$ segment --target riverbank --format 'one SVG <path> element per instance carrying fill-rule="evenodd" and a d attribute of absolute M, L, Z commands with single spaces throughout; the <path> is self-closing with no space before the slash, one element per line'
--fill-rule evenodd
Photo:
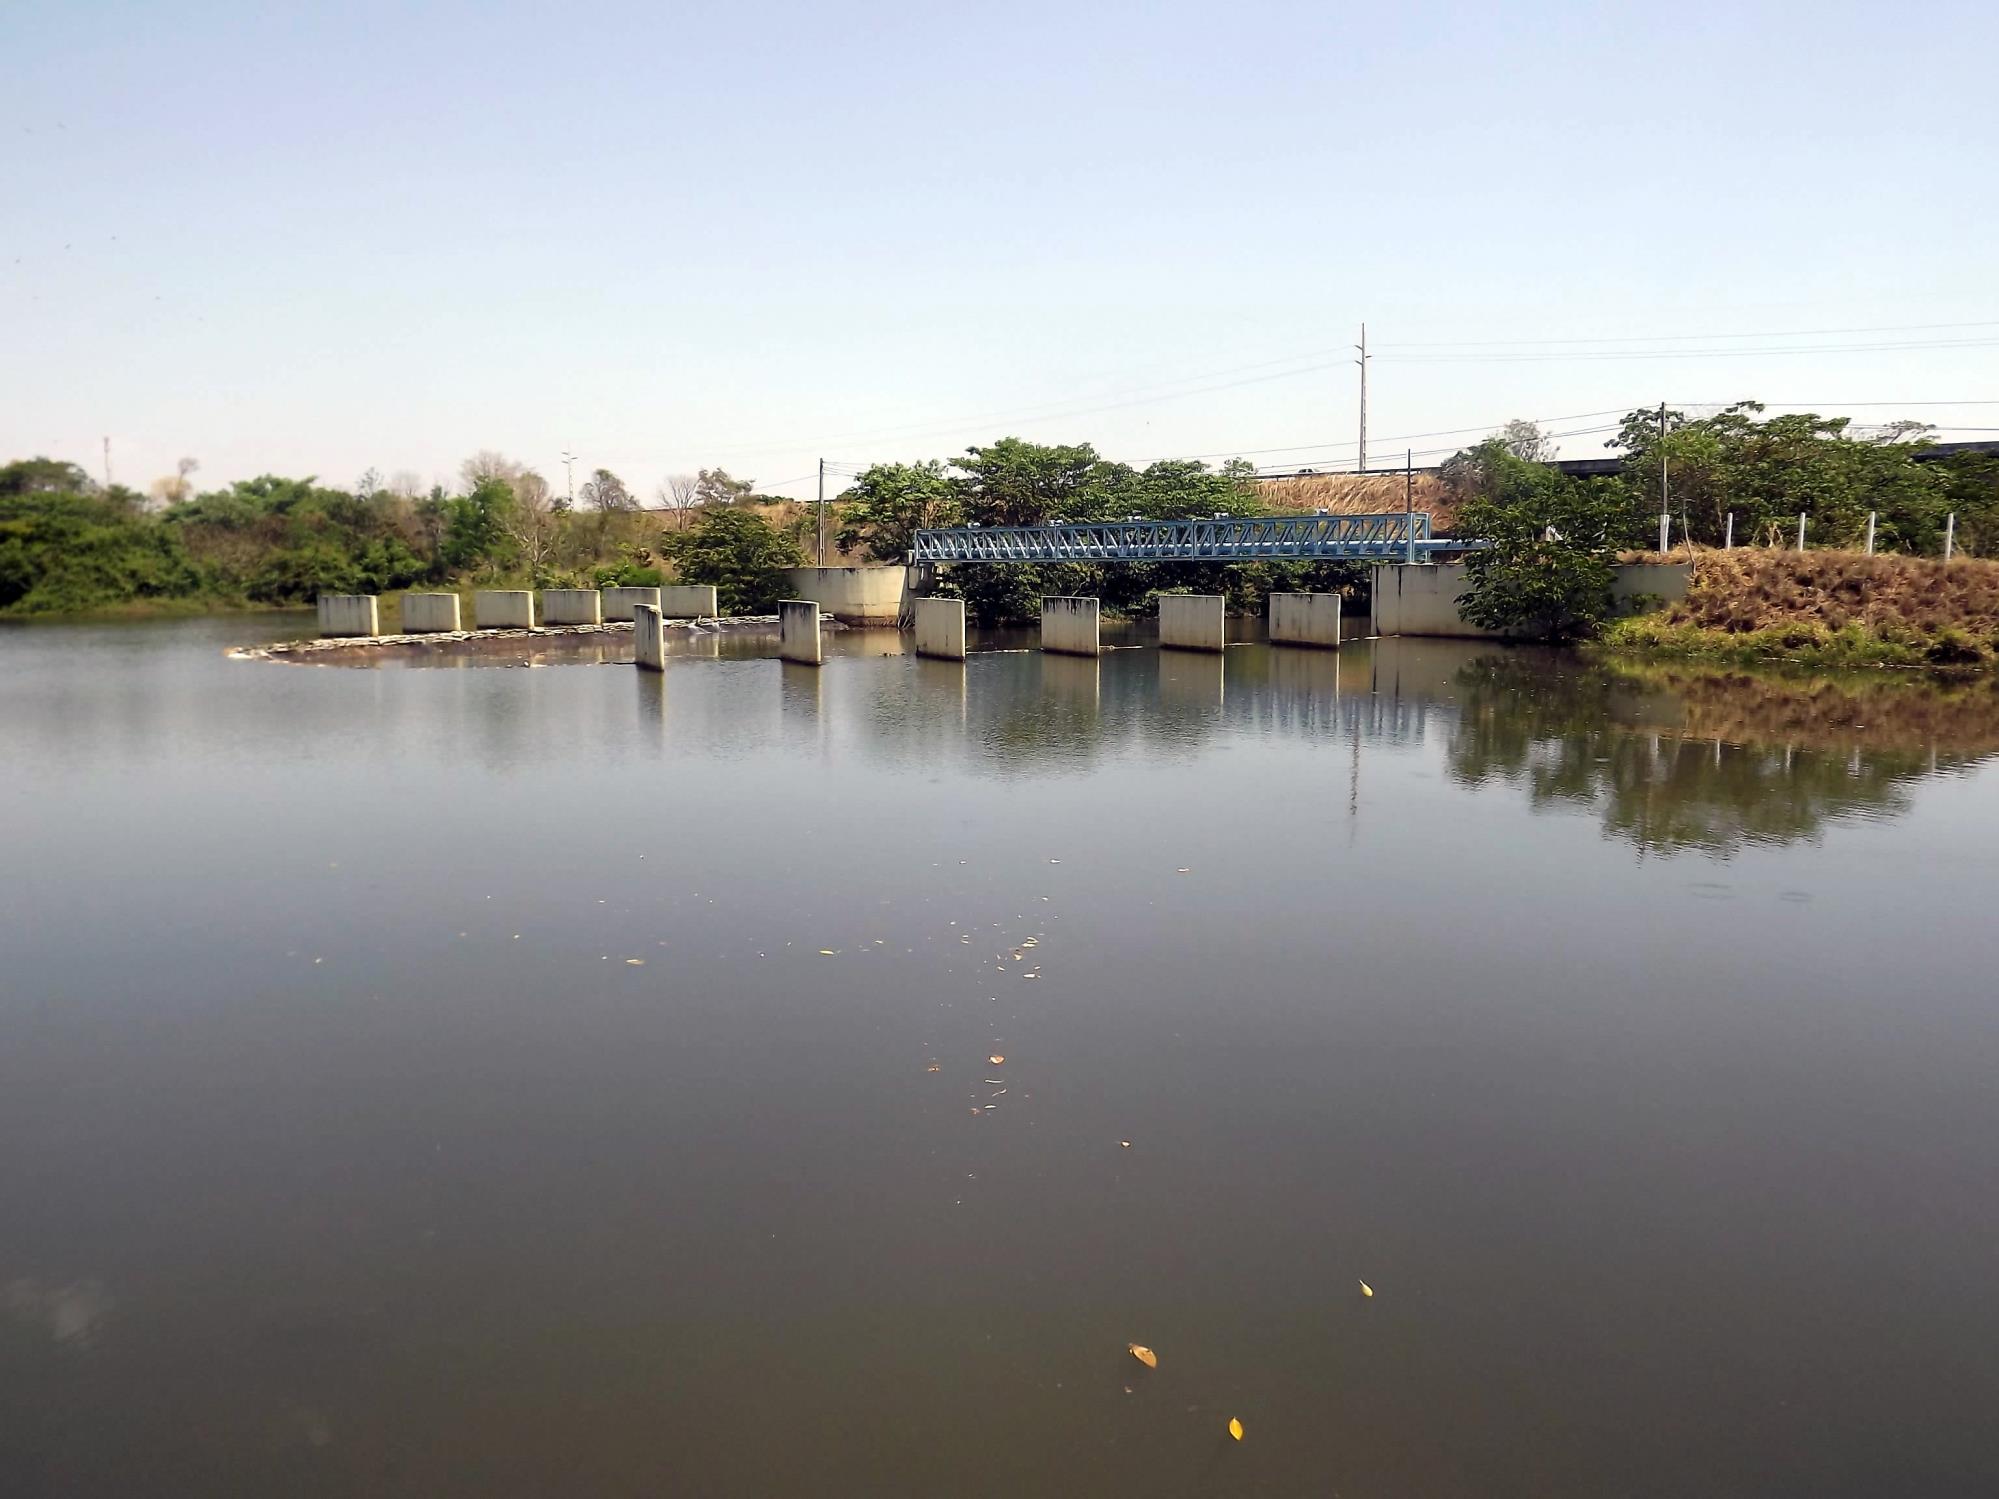
<path fill-rule="evenodd" d="M 1816 668 L 1892 667 L 1966 671 L 1999 665 L 1999 562 L 1974 559 L 1941 560 L 1832 551 L 1742 550 L 1698 552 L 1687 598 L 1655 612 L 1612 622 L 1602 634 L 1600 650 L 1744 665 L 1778 662 Z"/>

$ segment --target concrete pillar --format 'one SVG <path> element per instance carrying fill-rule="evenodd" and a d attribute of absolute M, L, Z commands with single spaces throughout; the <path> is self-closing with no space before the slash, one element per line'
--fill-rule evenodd
<path fill-rule="evenodd" d="M 640 603 L 633 606 L 635 658 L 638 667 L 655 671 L 663 671 L 665 664 L 665 638 L 661 610 L 656 606 Z"/>
<path fill-rule="evenodd" d="M 454 632 L 461 630 L 461 601 L 457 593 L 429 593 L 407 592 L 402 595 L 401 612 L 401 629 L 408 634 Z"/>
<path fill-rule="evenodd" d="M 545 589 L 540 596 L 543 626 L 568 625 L 594 625 L 602 623 L 601 596 L 596 589 Z"/>
<path fill-rule="evenodd" d="M 660 589 L 659 607 L 666 618 L 715 618 L 719 612 L 716 587 L 704 585 L 673 585 Z"/>
<path fill-rule="evenodd" d="M 1342 600 L 1338 593 L 1273 593 L 1269 595 L 1269 640 L 1274 645 L 1310 646 L 1336 649 L 1341 645 Z"/>
<path fill-rule="evenodd" d="M 378 596 L 323 594 L 317 598 L 318 633 L 323 637 L 372 637 L 380 634 Z"/>
<path fill-rule="evenodd" d="M 1100 619 L 1100 601 L 1094 597 L 1046 596 L 1042 602 L 1041 649 L 1045 652 L 1090 656 L 1101 656 Z"/>
<path fill-rule="evenodd" d="M 819 603 L 811 600 L 782 600 L 779 604 L 780 634 L 780 658 L 787 661 L 818 666 L 823 662 Z"/>
<path fill-rule="evenodd" d="M 967 658 L 967 644 L 965 606 L 962 599 L 926 598 L 915 601 L 915 654 L 962 662 Z"/>
<path fill-rule="evenodd" d="M 535 594 L 527 590 L 481 590 L 474 593 L 474 626 L 479 629 L 534 628 L 536 621 Z"/>
<path fill-rule="evenodd" d="M 1158 597 L 1159 643 L 1165 648 L 1220 652 L 1225 646 L 1225 598 L 1218 595 L 1179 595 L 1163 594 Z"/>
<path fill-rule="evenodd" d="M 600 590 L 602 621 L 632 620 L 636 618 L 634 611 L 637 606 L 646 605 L 657 611 L 661 608 L 662 589 L 658 587 L 626 586 L 613 586 Z"/>

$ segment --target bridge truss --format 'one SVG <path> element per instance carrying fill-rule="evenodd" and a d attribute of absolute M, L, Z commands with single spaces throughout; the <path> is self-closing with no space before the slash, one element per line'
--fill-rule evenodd
<path fill-rule="evenodd" d="M 1213 561 L 1377 559 L 1429 561 L 1436 552 L 1463 550 L 1464 542 L 1432 539 L 1428 512 L 1367 515 L 1304 515 L 1182 520 L 1137 520 L 1000 527 L 971 526 L 917 531 L 911 558 L 916 563 Z"/>

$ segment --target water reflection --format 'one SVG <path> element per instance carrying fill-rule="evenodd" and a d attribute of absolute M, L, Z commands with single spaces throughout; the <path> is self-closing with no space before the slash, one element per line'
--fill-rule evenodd
<path fill-rule="evenodd" d="M 1746 845 L 1817 838 L 1831 821 L 1899 816 L 1909 810 L 1912 784 L 1926 776 L 1975 763 L 1999 750 L 1999 697 L 1988 686 L 1888 680 L 1854 681 L 1627 665 L 1517 652 L 1484 655 L 1462 666 L 1453 677 L 1459 710 L 1447 743 L 1450 773 L 1467 786 L 1499 781 L 1524 788 L 1535 805 L 1573 804 L 1597 809 L 1606 832 L 1657 853 L 1689 849 L 1726 854 Z"/>

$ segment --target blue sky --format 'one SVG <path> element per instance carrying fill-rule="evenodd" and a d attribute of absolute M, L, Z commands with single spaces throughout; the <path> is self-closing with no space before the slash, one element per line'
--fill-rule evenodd
<path fill-rule="evenodd" d="M 560 481 L 565 447 L 649 494 L 664 474 L 712 464 L 805 495 L 815 463 L 941 456 L 1001 434 L 1090 442 L 1124 459 L 1273 450 L 1263 461 L 1351 462 L 1356 380 L 1347 345 L 1369 323 L 1375 459 L 1455 441 L 1402 435 L 1553 416 L 1572 453 L 1597 451 L 1596 413 L 1656 401 L 1971 402 L 1906 409 L 1948 427 L 1999 427 L 1999 203 L 1988 184 L 1999 136 L 1989 72 L 1999 8 L 1988 5 L 1205 5 L 143 5 L 17 0 L 1 9 L 0 458 L 42 452 L 98 467 L 106 434 L 117 479 L 142 487 L 190 454 L 205 485 L 272 470 L 349 483 L 366 467 L 448 480 L 469 451 L 496 447 Z"/>

